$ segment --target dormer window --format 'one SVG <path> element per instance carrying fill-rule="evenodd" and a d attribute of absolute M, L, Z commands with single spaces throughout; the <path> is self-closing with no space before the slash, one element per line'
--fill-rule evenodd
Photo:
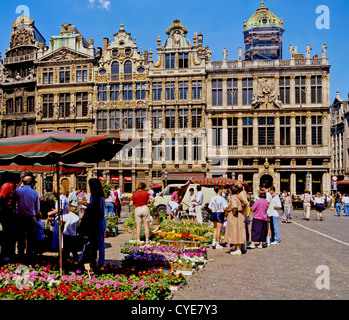
<path fill-rule="evenodd" d="M 173 54 L 166 54 L 166 63 L 165 65 L 166 69 L 174 69 L 175 67 L 175 53 L 171 53 Z"/>
<path fill-rule="evenodd" d="M 116 75 L 119 74 L 119 63 L 116 61 L 112 63 L 111 68 L 111 73 L 112 75 Z"/>
<path fill-rule="evenodd" d="M 126 56 L 127 55 L 131 55 L 132 51 L 130 48 L 127 48 L 125 51 Z"/>
<path fill-rule="evenodd" d="M 112 55 L 115 56 L 117 56 L 119 52 L 118 51 L 117 49 L 116 49 L 112 51 Z"/>
<path fill-rule="evenodd" d="M 188 53 L 179 53 L 179 68 L 188 68 Z"/>

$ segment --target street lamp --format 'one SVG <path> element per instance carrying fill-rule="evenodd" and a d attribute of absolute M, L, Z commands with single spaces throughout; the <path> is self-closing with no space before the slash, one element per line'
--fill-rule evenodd
<path fill-rule="evenodd" d="M 167 186 L 167 182 L 169 175 L 168 171 L 166 170 L 164 173 L 165 185 L 165 189 Z"/>

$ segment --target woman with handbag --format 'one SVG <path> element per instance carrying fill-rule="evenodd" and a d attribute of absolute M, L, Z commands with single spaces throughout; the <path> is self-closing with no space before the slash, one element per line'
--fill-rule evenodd
<path fill-rule="evenodd" d="M 98 266 L 104 266 L 105 262 L 105 247 L 104 242 L 106 226 L 105 212 L 106 206 L 105 200 L 106 196 L 101 183 L 98 179 L 93 178 L 89 180 L 89 184 L 91 195 L 90 203 L 88 205 L 86 209 L 80 225 L 80 233 L 88 238 L 90 244 L 88 250 L 90 254 L 90 261 L 89 261 L 92 265 L 96 265 L 97 253 L 98 250 Z"/>

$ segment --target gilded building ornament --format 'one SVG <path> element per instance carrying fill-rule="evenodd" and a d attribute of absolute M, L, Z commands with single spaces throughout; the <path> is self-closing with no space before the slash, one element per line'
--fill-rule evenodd
<path fill-rule="evenodd" d="M 251 104 L 253 109 L 267 109 L 278 108 L 280 109 L 284 106 L 278 96 L 277 98 L 276 91 L 277 81 L 273 78 L 259 78 L 257 85 L 257 93 L 253 95 Z"/>

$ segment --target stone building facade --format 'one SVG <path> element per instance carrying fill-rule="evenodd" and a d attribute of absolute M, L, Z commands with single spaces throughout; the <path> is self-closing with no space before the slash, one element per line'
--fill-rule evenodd
<path fill-rule="evenodd" d="M 295 46 L 289 45 L 289 59 L 283 59 L 282 47 L 283 21 L 262 4 L 244 25 L 245 50 L 238 48 L 238 60 L 228 60 L 228 50 L 224 48 L 222 61 L 212 61 L 212 52 L 209 46 L 204 46 L 202 33 L 196 33 L 189 40 L 188 31 L 178 19 L 167 29 L 164 41 L 159 35 L 157 41 L 157 57 L 151 50 L 142 50 L 122 24 L 112 39 L 104 38 L 103 48 L 94 48 L 92 38 L 88 43 L 74 26 L 64 24 L 59 35 L 51 38 L 49 46 L 38 44 L 34 66 L 36 71 L 34 113 L 35 131 L 39 133 L 55 129 L 97 134 L 114 134 L 141 138 L 137 146 L 127 146 L 110 161 L 91 166 L 88 176 L 96 176 L 110 183 L 122 185 L 125 192 L 134 191 L 140 182 L 163 184 L 184 182 L 190 177 L 231 177 L 246 181 L 256 194 L 261 183 L 275 184 L 277 191 L 289 190 L 293 194 L 301 194 L 306 187 L 313 192 L 320 191 L 327 194 L 331 190 L 330 101 L 330 67 L 325 43 L 320 54 L 311 55 L 312 47 L 308 45 L 305 54 L 300 54 Z M 3 106 L 2 123 L 7 122 Z M 2 81 L 2 90 L 9 85 Z M 169 178 L 164 180 L 165 171 Z"/>
<path fill-rule="evenodd" d="M 349 129 L 348 125 L 349 113 L 349 99 L 343 99 L 340 95 L 340 93 L 337 89 L 337 95 L 331 107 L 331 151 L 332 155 L 331 162 L 331 171 L 332 177 L 335 177 L 332 182 L 332 189 L 335 191 L 348 192 L 349 184 L 349 164 L 348 137 Z"/>

